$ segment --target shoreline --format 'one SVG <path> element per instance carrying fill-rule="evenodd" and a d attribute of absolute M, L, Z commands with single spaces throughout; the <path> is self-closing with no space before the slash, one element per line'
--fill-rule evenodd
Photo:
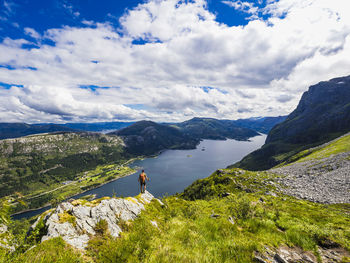
<path fill-rule="evenodd" d="M 124 166 L 134 162 L 138 160 L 143 160 L 149 158 L 155 158 L 159 157 L 159 155 L 168 150 L 190 150 L 197 149 L 201 142 L 204 140 L 224 141 L 231 138 L 226 138 L 225 140 L 211 139 L 201 139 L 198 143 L 194 148 L 173 149 L 163 149 L 152 155 L 148 156 L 141 156 L 133 158 L 127 161 L 120 165 L 120 166 Z M 85 190 L 84 191 L 75 193 L 72 195 L 67 196 L 62 202 L 74 197 L 74 196 L 82 194 L 92 190 L 97 189 L 107 184 L 117 180 L 131 175 L 137 172 L 137 171 L 133 173 L 128 173 L 124 175 L 117 178 L 112 179 L 108 181 L 104 182 L 99 185 L 89 189 Z M 28 209 L 17 212 L 13 214 L 11 214 L 11 217 L 38 210 L 51 206 L 51 203 L 46 203 L 46 204 L 40 207 L 36 208 Z M 233 140 L 239 141 L 241 140 L 234 139 Z M 249 140 L 243 140 L 249 142 L 251 141 Z M 261 136 L 262 134 L 261 133 L 257 136 Z M 130 165 L 129 168 L 131 168 Z"/>
<path fill-rule="evenodd" d="M 62 202 L 74 197 L 74 196 L 79 195 L 98 188 L 103 186 L 107 184 L 117 180 L 131 175 L 137 172 L 137 171 L 135 172 L 126 174 L 117 178 L 112 179 L 101 184 L 90 189 L 85 190 L 66 197 Z M 10 215 L 11 217 L 25 213 L 34 211 L 49 207 L 50 205 L 51 207 L 51 203 L 46 203 L 46 204 L 40 207 L 36 208 L 28 209 L 17 212 Z M 125 165 L 125 164 L 126 163 L 122 164 Z M 133 161 L 135 161 L 134 159 Z"/>

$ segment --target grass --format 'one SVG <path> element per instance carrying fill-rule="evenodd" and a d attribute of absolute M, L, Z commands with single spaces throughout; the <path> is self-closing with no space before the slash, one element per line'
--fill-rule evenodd
<path fill-rule="evenodd" d="M 275 248 L 285 245 L 292 247 L 299 247 L 318 256 L 317 247 L 329 241 L 333 242 L 350 251 L 350 204 L 325 205 L 297 199 L 279 194 L 275 197 L 266 192 L 278 192 L 272 182 L 274 175 L 267 172 L 252 172 L 239 169 L 225 169 L 216 172 L 209 177 L 195 182 L 181 194 L 163 198 L 163 206 L 154 199 L 134 222 L 118 222 L 123 230 L 119 238 L 112 238 L 107 231 L 107 225 L 105 221 L 100 221 L 94 229 L 99 233 L 90 240 L 87 251 L 83 256 L 58 238 L 43 242 L 24 254 L 20 251 L 11 256 L 15 262 L 146 262 L 253 262 L 254 251 L 264 251 L 265 247 Z M 103 198 L 95 201 L 79 200 L 75 204 L 93 205 L 99 203 Z M 40 232 L 43 228 L 39 227 L 33 232 L 38 243 Z M 68 223 L 71 219 L 69 215 L 62 215 L 62 220 Z M 156 227 L 152 222 L 156 222 Z"/>
<path fill-rule="evenodd" d="M 336 140 L 330 144 L 325 147 L 322 147 L 317 149 L 306 156 L 297 160 L 300 162 L 313 159 L 320 159 L 324 158 L 329 157 L 332 155 L 334 155 L 345 152 L 349 152 L 350 150 L 350 135 L 346 135 Z"/>
<path fill-rule="evenodd" d="M 7 259 L 3 262 L 24 263 L 81 263 L 86 262 L 80 252 L 75 250 L 71 247 L 65 243 L 63 239 L 59 237 L 48 240 L 42 243 L 22 254 L 13 255 Z"/>
<path fill-rule="evenodd" d="M 350 211 L 348 205 L 324 205 L 284 196 L 273 197 L 262 193 L 262 189 L 251 187 L 255 191 L 250 194 L 236 188 L 238 184 L 244 187 L 248 186 L 250 181 L 258 181 L 261 174 L 246 172 L 247 179 L 243 180 L 242 170 L 226 170 L 224 178 L 235 177 L 235 181 L 229 182 L 215 174 L 210 177 L 192 185 L 182 195 L 169 197 L 163 199 L 165 206 L 161 206 L 158 202 L 153 201 L 141 215 L 126 228 L 119 239 L 114 239 L 108 236 L 100 236 L 91 240 L 87 254 L 95 262 L 252 262 L 254 251 L 264 250 L 264 246 L 277 247 L 282 245 L 295 246 L 317 254 L 317 247 L 325 240 L 332 240 L 350 251 Z M 232 190 L 230 195 L 223 198 L 217 195 L 222 190 Z M 190 188 L 201 189 L 201 197 L 194 197 Z M 267 181 L 268 174 L 264 175 L 260 182 Z M 158 228 L 154 226 L 150 221 L 157 221 Z M 234 223 L 230 222 L 229 218 L 233 219 Z M 198 184 L 206 186 L 198 187 Z"/>

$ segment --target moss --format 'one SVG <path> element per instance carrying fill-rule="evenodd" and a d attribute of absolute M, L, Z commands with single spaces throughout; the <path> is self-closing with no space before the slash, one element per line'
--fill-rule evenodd
<path fill-rule="evenodd" d="M 59 218 L 59 223 L 62 223 L 60 224 L 67 222 L 73 225 L 74 226 L 76 226 L 76 220 L 75 216 L 71 215 L 70 213 L 65 211 L 66 212 L 58 214 Z"/>

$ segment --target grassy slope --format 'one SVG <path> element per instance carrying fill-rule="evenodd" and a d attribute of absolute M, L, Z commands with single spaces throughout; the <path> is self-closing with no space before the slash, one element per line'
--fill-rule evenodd
<path fill-rule="evenodd" d="M 165 206 L 161 206 L 158 202 L 152 201 L 138 219 L 130 224 L 122 223 L 123 232 L 121 238 L 113 239 L 106 234 L 98 236 L 91 240 L 87 253 L 84 257 L 76 258 L 74 262 L 253 262 L 253 251 L 264 251 L 264 246 L 277 247 L 282 245 L 295 246 L 311 252 L 318 256 L 317 247 L 333 242 L 350 251 L 350 204 L 325 205 L 297 199 L 283 195 L 273 196 L 268 193 L 276 192 L 273 181 L 274 175 L 266 171 L 262 172 L 251 172 L 235 168 L 218 171 L 207 178 L 196 181 L 180 195 L 163 198 Z M 326 145 L 307 151 L 294 157 L 292 161 L 301 161 L 313 158 L 322 158 L 350 150 L 350 133 Z M 74 250 L 65 251 L 60 249 L 55 250 L 50 243 L 44 242 L 37 247 L 34 254 L 28 254 L 27 261 L 20 261 L 25 257 L 20 253 L 12 257 L 14 262 L 42 262 L 46 252 L 53 257 L 58 253 L 62 258 L 61 262 L 72 262 L 67 258 L 73 258 L 77 256 Z M 342 262 L 349 262 L 350 258 L 344 258 Z M 159 227 L 152 225 L 151 221 L 155 221 Z M 61 242 L 59 239 L 49 242 Z M 224 193 L 230 193 L 226 198 Z M 230 217 L 234 224 L 229 221 Z"/>
<path fill-rule="evenodd" d="M 301 162 L 316 159 L 320 159 L 328 157 L 350 151 L 350 133 L 348 133 L 334 140 L 322 145 L 302 151 L 290 157 L 278 166 L 281 166 L 295 162 Z"/>
<path fill-rule="evenodd" d="M 350 207 L 346 205 L 323 205 L 295 199 L 290 197 L 275 197 L 263 194 L 264 190 L 262 185 L 268 182 L 270 175 L 251 172 L 242 172 L 238 170 L 226 170 L 227 173 L 222 176 L 215 174 L 192 185 L 180 197 L 168 197 L 163 200 L 166 206 L 162 207 L 154 201 L 141 216 L 122 234 L 122 238 L 115 240 L 100 236 L 91 242 L 88 255 L 96 262 L 251 262 L 253 258 L 253 252 L 257 250 L 263 250 L 265 245 L 275 247 L 285 244 L 292 246 L 297 246 L 317 254 L 317 246 L 329 240 L 333 240 L 349 250 L 350 246 Z M 232 192 L 230 196 L 223 198 L 218 197 L 222 192 Z M 158 229 L 152 225 L 150 221 L 157 221 Z M 229 223 L 229 217 L 233 218 L 235 224 Z M 247 189 L 255 193 L 247 193 L 241 189 Z M 218 218 L 212 218 L 213 213 Z M 268 184 L 267 188 L 274 188 Z M 259 201 L 262 196 L 263 202 Z"/>
<path fill-rule="evenodd" d="M 215 173 L 209 177 L 195 182 L 180 195 L 167 197 L 163 199 L 165 206 L 161 206 L 158 202 L 152 201 L 137 220 L 129 224 L 120 222 L 124 231 L 121 238 L 113 239 L 106 234 L 98 236 L 91 240 L 88 250 L 84 258 L 76 258 L 74 262 L 227 262 L 252 262 L 254 251 L 264 251 L 264 246 L 277 247 L 285 244 L 289 246 L 298 246 L 317 255 L 317 247 L 331 240 L 350 251 L 350 205 L 323 205 L 280 195 L 276 197 L 264 193 L 274 191 L 274 186 L 271 182 L 274 175 L 264 172 L 250 172 L 238 169 L 227 169 Z M 39 245 L 34 252 L 27 254 L 26 261 L 20 261 L 25 257 L 20 253 L 12 257 L 13 262 L 40 262 L 45 258 L 47 262 L 55 262 L 47 259 L 45 252 L 53 258 L 57 253 L 61 255 L 61 262 L 72 262 L 67 259 L 76 257 L 74 250 L 61 250 L 62 245 L 56 250 L 52 244 L 62 241 L 56 240 L 49 243 L 45 242 Z M 223 193 L 232 193 L 226 197 L 221 197 Z M 155 221 L 159 227 L 152 225 L 151 221 Z M 234 220 L 234 225 L 229 220 L 230 216 Z"/>

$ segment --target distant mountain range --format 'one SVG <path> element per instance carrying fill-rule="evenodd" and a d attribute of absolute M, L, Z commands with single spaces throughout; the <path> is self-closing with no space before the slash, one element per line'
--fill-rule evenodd
<path fill-rule="evenodd" d="M 263 117 L 257 118 L 239 119 L 235 121 L 232 122 L 239 127 L 243 127 L 247 128 L 266 134 L 277 124 L 282 122 L 288 117 L 286 116 L 279 116 L 277 117 Z"/>
<path fill-rule="evenodd" d="M 350 76 L 324 81 L 310 87 L 308 91 L 304 93 L 296 109 L 284 121 L 277 125 L 269 132 L 265 145 L 260 149 L 253 152 L 234 165 L 234 166 L 251 170 L 259 170 L 268 169 L 280 163 L 287 162 L 290 157 L 305 149 L 322 144 L 350 131 Z"/>
<path fill-rule="evenodd" d="M 32 134 L 49 133 L 62 131 L 75 132 L 79 130 L 68 127 L 65 127 L 61 125 L 53 124 L 37 124 L 33 125 L 24 123 L 0 123 L 0 139 L 13 138 L 15 138 L 30 135 Z"/>
<path fill-rule="evenodd" d="M 86 131 L 99 132 L 109 131 L 114 130 L 118 130 L 127 127 L 131 125 L 136 122 L 98 122 L 94 123 L 71 123 L 61 124 L 61 126 L 62 126 L 78 130 Z"/>
<path fill-rule="evenodd" d="M 282 121 L 284 117 L 267 117 L 261 118 L 242 119 L 234 121 L 230 120 L 219 120 L 211 118 L 196 118 L 180 123 L 161 123 L 161 125 L 176 127 L 186 134 L 191 135 L 197 138 L 206 139 L 220 139 L 231 138 L 240 140 L 244 140 L 257 135 L 257 132 L 266 133 L 276 124 Z M 37 124 L 15 123 L 0 123 L 0 139 L 15 138 L 35 134 L 57 132 L 62 131 L 77 132 L 81 131 L 98 132 L 110 132 L 124 128 L 125 128 L 135 123 L 136 122 L 100 122 L 96 123 L 71 123 L 61 124 L 45 123 Z"/>
<path fill-rule="evenodd" d="M 235 124 L 235 121 L 227 120 L 221 120 L 210 118 L 193 118 L 193 119 L 180 123 L 171 125 L 178 129 L 186 135 L 192 137 L 202 139 L 214 139 L 223 140 L 227 138 L 239 140 L 246 140 L 252 137 L 259 135 L 257 132 L 249 128 L 241 127 Z"/>

